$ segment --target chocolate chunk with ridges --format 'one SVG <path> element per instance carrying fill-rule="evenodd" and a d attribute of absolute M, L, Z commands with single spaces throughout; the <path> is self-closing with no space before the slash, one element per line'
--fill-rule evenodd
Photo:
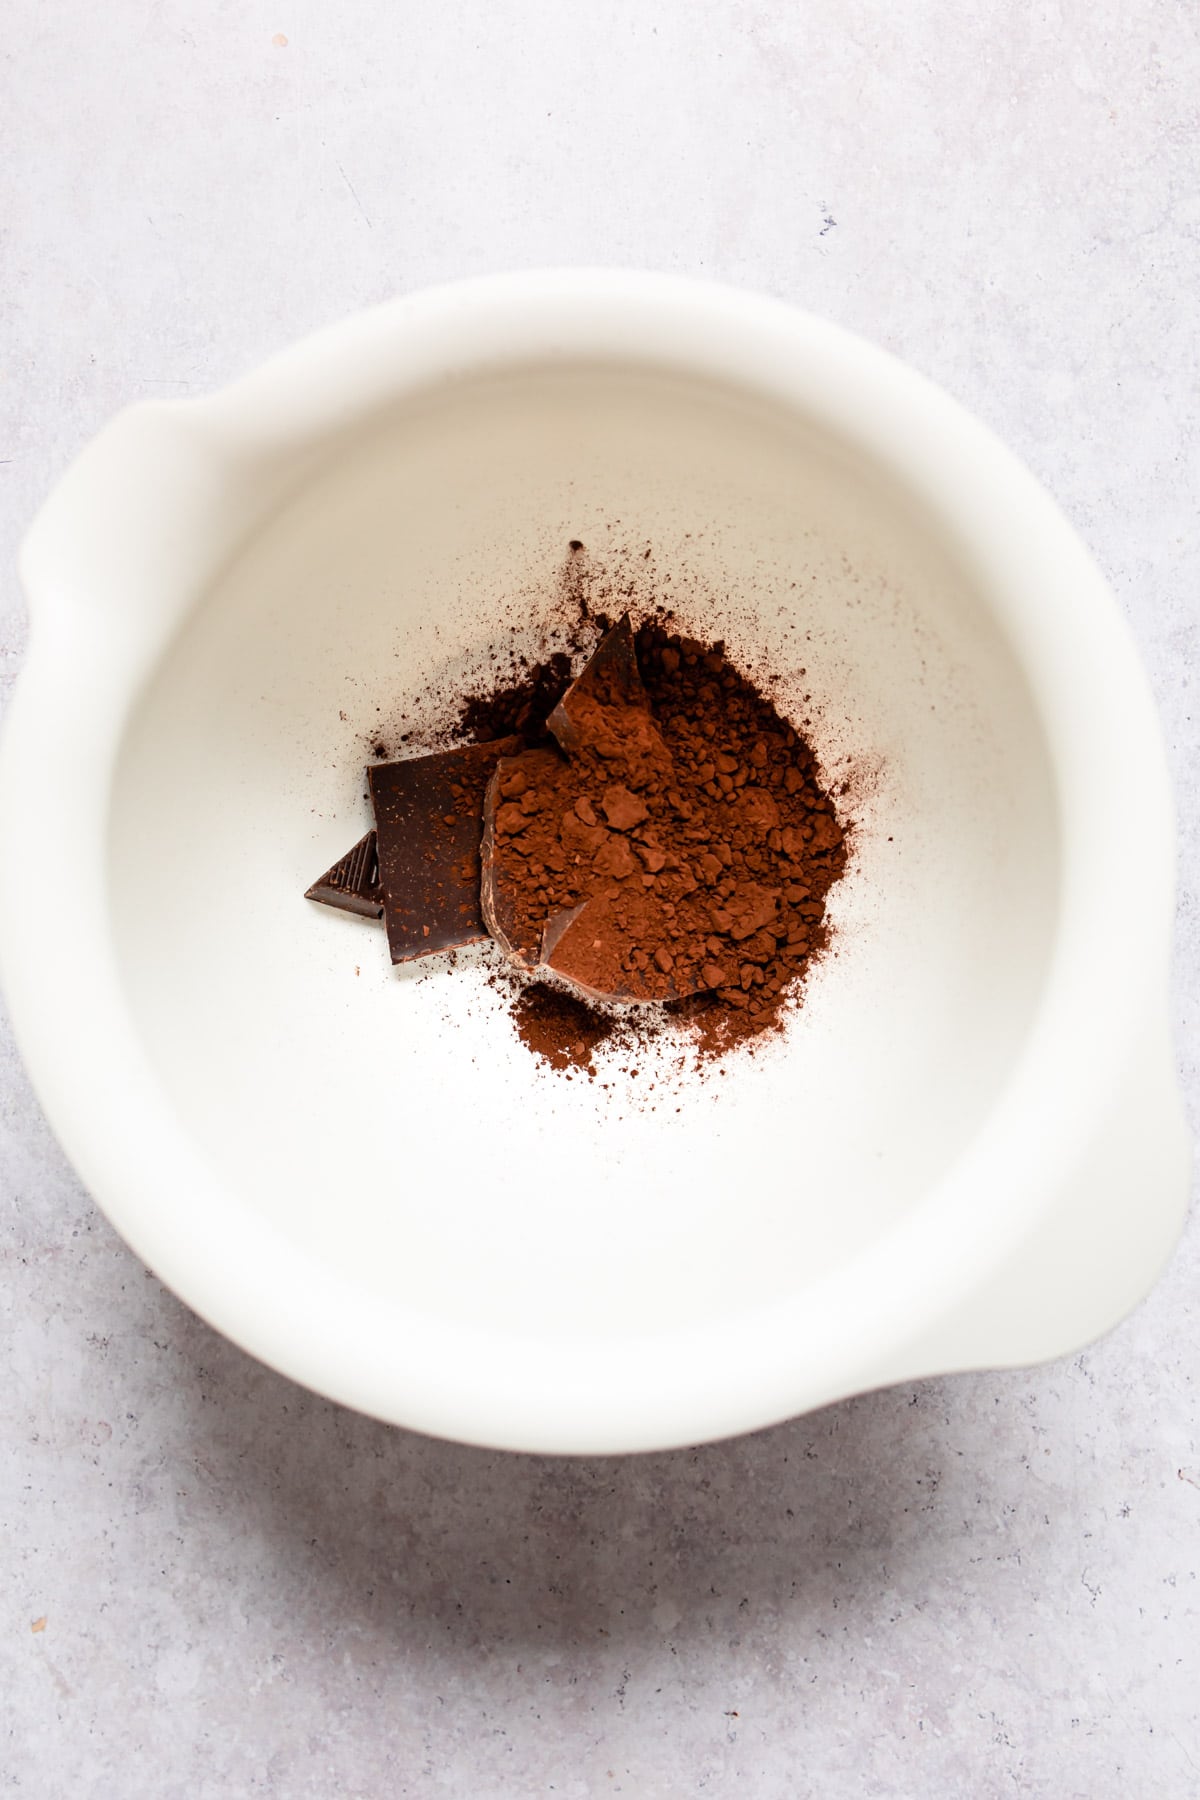
<path fill-rule="evenodd" d="M 499 759 L 520 748 L 521 739 L 512 737 L 484 744 L 470 744 L 440 753 L 369 767 L 368 777 L 375 810 L 380 882 L 383 890 L 383 913 L 392 962 L 399 963 L 478 941 L 488 935 L 480 908 L 480 846 L 484 792 Z"/>
<path fill-rule="evenodd" d="M 384 901 L 379 873 L 376 830 L 369 830 L 353 848 L 307 889 L 305 897 L 337 909 L 377 920 L 383 915 Z"/>

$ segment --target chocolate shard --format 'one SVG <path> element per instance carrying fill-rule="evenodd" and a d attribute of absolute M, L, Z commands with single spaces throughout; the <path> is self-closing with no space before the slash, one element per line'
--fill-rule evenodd
<path fill-rule="evenodd" d="M 586 1000 L 655 1003 L 681 1000 L 710 990 L 715 985 L 702 968 L 683 968 L 668 954 L 666 968 L 655 958 L 646 958 L 643 967 L 628 968 L 628 939 L 615 920 L 610 896 L 603 892 L 550 919 L 544 929 L 541 952 L 541 967 Z"/>
<path fill-rule="evenodd" d="M 499 759 L 522 748 L 519 736 L 466 746 L 439 753 L 371 766 L 367 772 L 375 813 L 383 913 L 392 962 L 400 963 L 481 940 L 488 934 L 480 908 L 480 849 L 484 792 Z"/>
<path fill-rule="evenodd" d="M 373 828 L 365 834 L 353 848 L 306 890 L 306 898 L 347 912 L 374 919 L 382 918 L 384 907 L 383 889 L 380 883 L 376 832 Z"/>
<path fill-rule="evenodd" d="M 591 902 L 586 900 L 573 907 L 559 912 L 549 918 L 543 930 L 540 954 L 541 965 L 553 968 L 555 951 L 563 938 L 587 910 Z"/>
<path fill-rule="evenodd" d="M 604 712 L 637 710 L 649 713 L 650 703 L 638 666 L 630 616 L 626 613 L 604 636 L 579 676 L 547 718 L 547 727 L 565 752 L 575 754 L 588 745 L 594 747 L 598 727 L 603 730 Z"/>
<path fill-rule="evenodd" d="M 479 891 L 482 916 L 486 929 L 510 960 L 528 969 L 537 967 L 540 956 L 540 942 L 522 942 L 513 897 L 498 879 L 496 848 L 498 834 L 505 826 L 503 787 L 512 784 L 514 777 L 524 776 L 529 786 L 536 787 L 539 776 L 552 766 L 561 766 L 562 759 L 554 749 L 535 749 L 499 760 L 489 781 L 483 803 L 483 824 L 480 856 L 481 872 Z"/>

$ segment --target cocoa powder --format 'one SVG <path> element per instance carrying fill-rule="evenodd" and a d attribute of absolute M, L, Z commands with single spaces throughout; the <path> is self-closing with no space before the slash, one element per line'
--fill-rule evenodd
<path fill-rule="evenodd" d="M 826 945 L 825 899 L 846 864 L 845 830 L 820 779 L 812 750 L 749 678 L 730 663 L 721 644 L 703 644 L 675 633 L 668 615 L 641 625 L 634 644 L 644 690 L 638 700 L 618 687 L 575 696 L 569 758 L 547 739 L 543 722 L 562 667 L 530 685 L 515 713 L 495 696 L 485 726 L 518 723 L 538 747 L 497 765 L 491 857 L 500 940 L 527 966 L 559 973 L 586 994 L 669 1005 L 674 1017 L 695 1027 L 702 1049 L 713 1053 L 776 1028 L 810 961 Z"/>
<path fill-rule="evenodd" d="M 620 1029 L 618 1018 L 598 1010 L 568 993 L 541 983 L 533 983 L 523 989 L 514 1000 L 513 1013 L 519 1036 L 530 1050 L 558 1070 L 578 1069 L 593 1075 L 593 1052 Z"/>

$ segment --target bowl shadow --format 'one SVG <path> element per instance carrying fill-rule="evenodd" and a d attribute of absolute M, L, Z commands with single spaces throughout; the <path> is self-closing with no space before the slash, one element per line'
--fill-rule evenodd
<path fill-rule="evenodd" d="M 454 1654 L 502 1647 L 507 1655 L 619 1652 L 622 1645 L 666 1640 L 679 1651 L 696 1635 L 736 1644 L 750 1621 L 787 1611 L 827 1620 L 847 1592 L 891 1587 L 902 1558 L 907 1585 L 938 1580 L 938 1545 L 925 1514 L 954 1509 L 958 1497 L 946 1487 L 971 1481 L 966 1458 L 943 1470 L 945 1412 L 939 1382 L 876 1392 L 754 1434 L 694 1448 L 633 1456 L 569 1458 L 487 1451 L 425 1437 L 357 1414 L 308 1392 L 249 1358 L 164 1294 L 196 1378 L 175 1389 L 183 1412 L 176 1422 L 180 1453 L 192 1461 L 199 1484 L 215 1490 L 227 1526 L 254 1542 L 279 1592 L 300 1595 L 315 1619 L 351 1624 L 376 1644 Z"/>

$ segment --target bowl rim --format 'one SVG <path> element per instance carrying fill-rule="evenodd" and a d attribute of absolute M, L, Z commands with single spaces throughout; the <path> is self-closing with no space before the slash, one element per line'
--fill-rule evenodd
<path fill-rule="evenodd" d="M 1044 1221 L 1119 1096 L 1124 1063 L 1149 1009 L 1164 1012 L 1174 881 L 1174 833 L 1165 759 L 1151 696 L 1131 636 L 1093 559 L 1033 475 L 987 428 L 925 377 L 847 329 L 756 293 L 644 271 L 530 270 L 423 289 L 324 328 L 207 397 L 139 406 L 120 416 L 77 459 L 32 525 L 21 559 L 32 637 L 0 741 L 0 968 L 16 1035 L 44 1110 L 73 1163 L 117 1231 L 182 1299 L 228 1337 L 281 1372 L 357 1409 L 441 1436 L 498 1447 L 561 1452 L 624 1451 L 690 1443 L 764 1425 L 871 1384 L 919 1330 L 956 1307 Z M 731 382 L 829 423 L 898 473 L 989 577 L 1046 733 L 1061 817 L 1060 909 L 1044 988 L 1025 1044 L 972 1143 L 919 1203 L 855 1257 L 788 1299 L 686 1330 L 547 1349 L 538 1338 L 463 1328 L 362 1295 L 239 1204 L 171 1113 L 128 1014 L 104 909 L 104 818 L 128 704 L 103 684 L 145 622 L 78 629 L 89 599 L 60 560 L 68 521 L 102 502 L 172 431 L 205 441 L 207 455 L 269 457 L 301 440 L 315 442 L 379 401 L 380 375 L 400 397 L 470 370 L 576 357 L 587 347 L 601 359 L 634 359 Z M 44 842 L 47 818 L 65 841 L 85 845 L 82 887 L 50 901 L 23 879 L 25 844 Z M 1116 852 L 1112 821 L 1134 813 L 1140 822 L 1137 862 Z"/>

